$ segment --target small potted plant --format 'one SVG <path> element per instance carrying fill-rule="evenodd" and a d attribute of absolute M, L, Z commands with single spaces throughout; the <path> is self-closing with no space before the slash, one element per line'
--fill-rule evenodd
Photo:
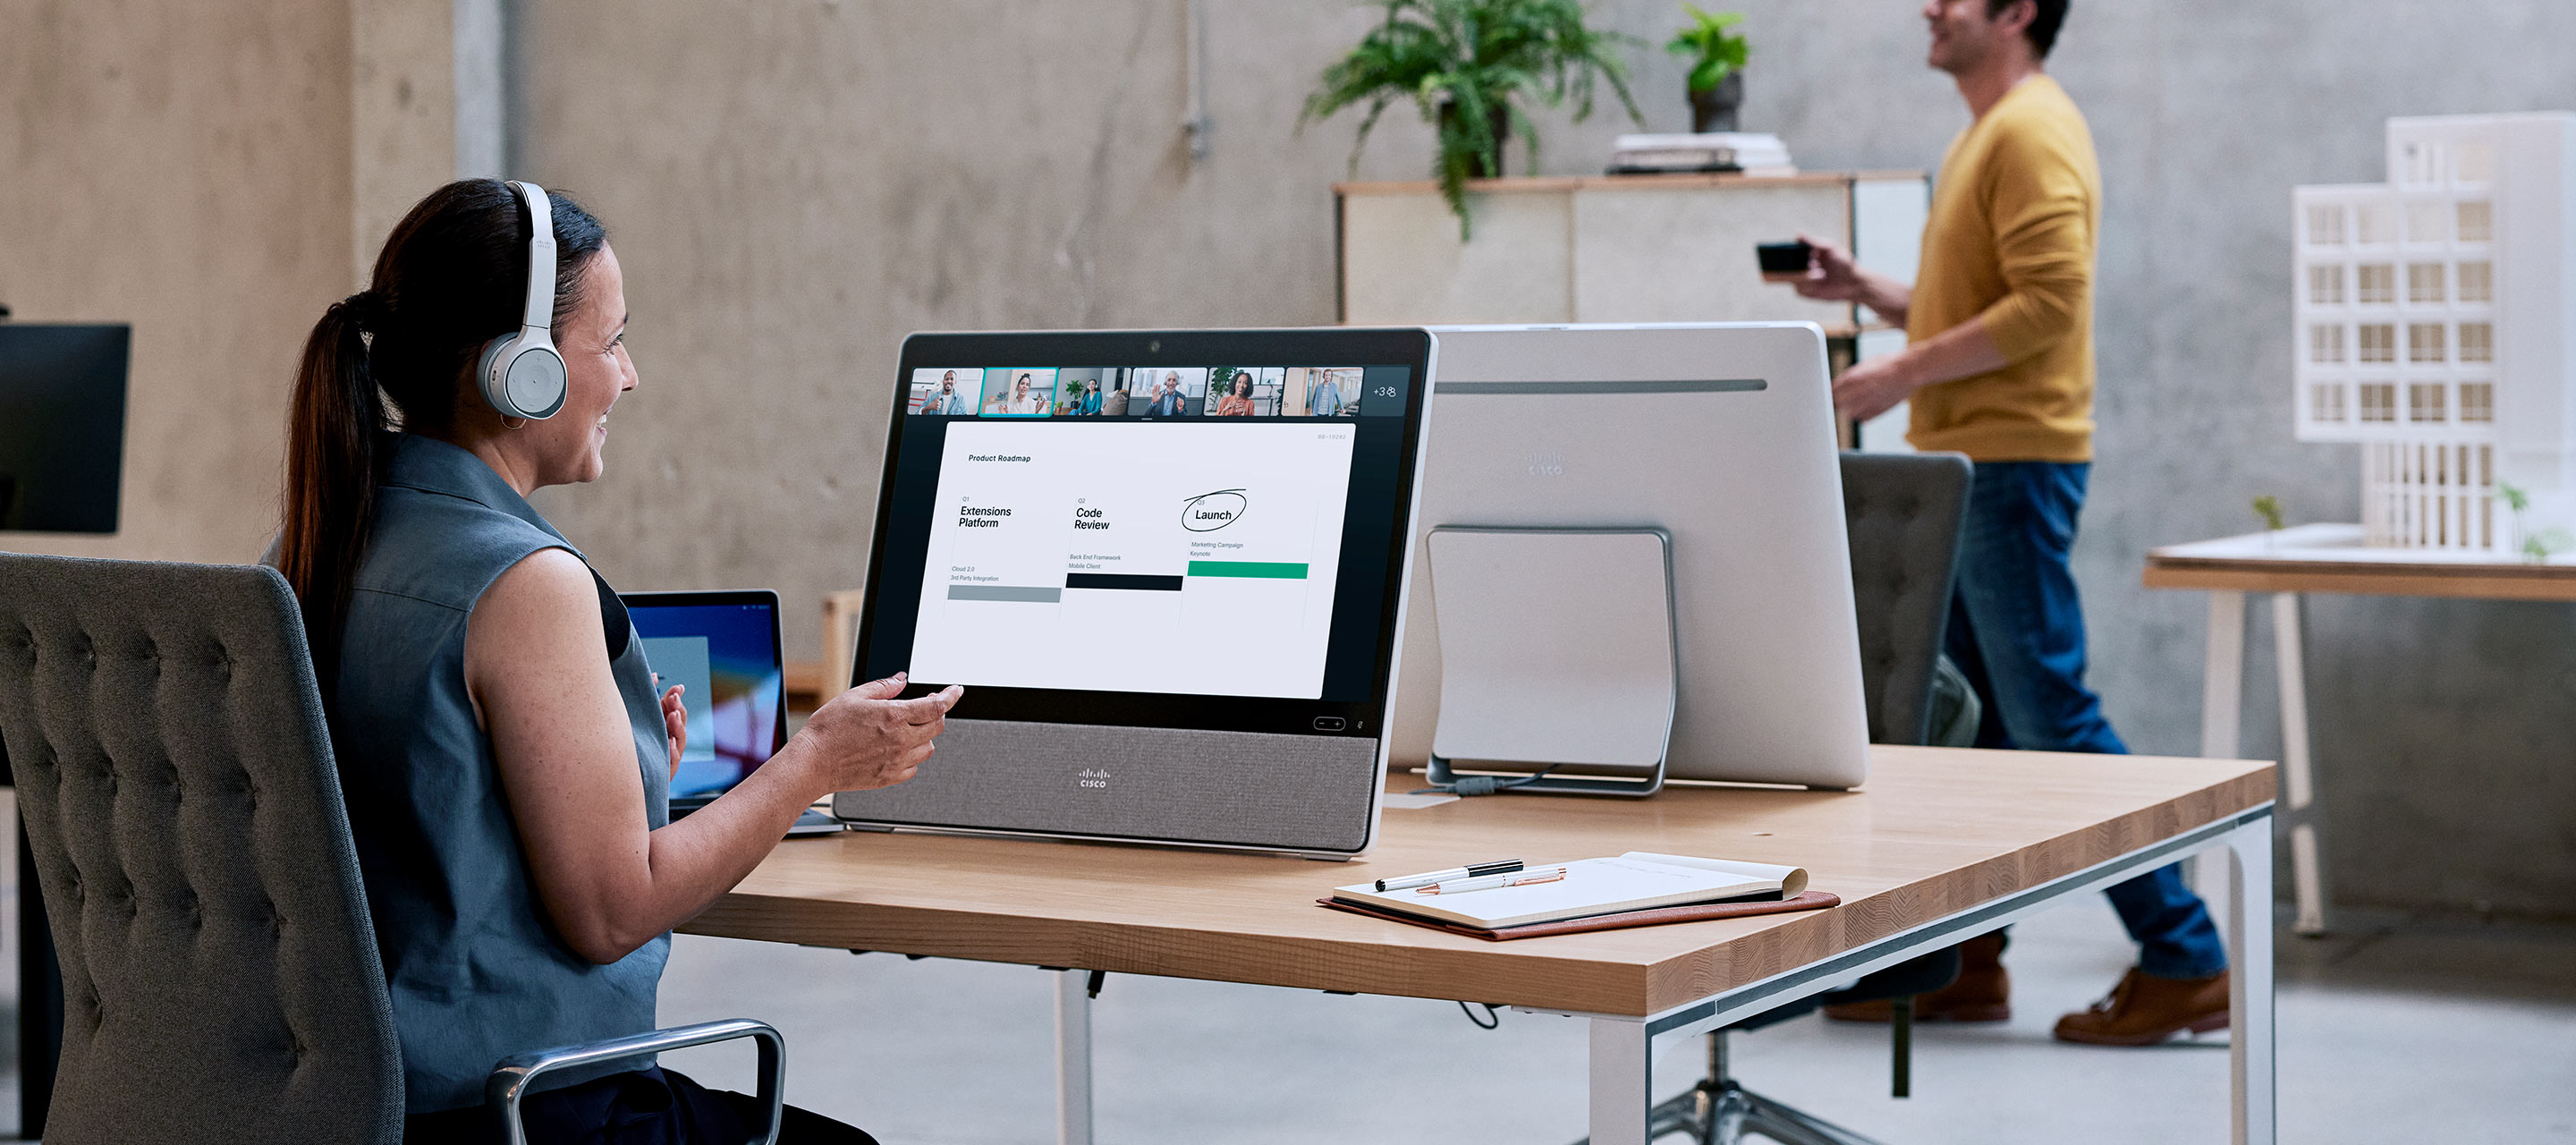
<path fill-rule="evenodd" d="M 2546 564 L 2557 553 L 2576 546 L 2576 537 L 2564 529 L 2552 528 L 2533 533 L 2527 530 L 2525 520 L 2530 504 L 2529 493 L 2509 483 L 2497 482 L 2496 497 L 2505 503 L 2512 516 L 2514 547 L 2525 563 Z"/>
<path fill-rule="evenodd" d="M 1443 197 L 1459 220 L 1462 242 L 1471 232 L 1464 187 L 1468 179 L 1501 177 L 1505 148 L 1516 130 L 1524 140 L 1535 168 L 1538 139 L 1528 111 L 1531 104 L 1554 107 L 1571 101 L 1576 122 L 1591 114 L 1596 83 L 1606 81 L 1633 121 L 1643 121 L 1626 84 L 1626 67 L 1614 52 L 1637 42 L 1633 38 L 1588 27 L 1580 0 L 1377 0 L 1385 16 L 1347 55 L 1324 70 L 1299 119 L 1299 128 L 1357 104 L 1367 104 L 1350 159 L 1355 170 L 1361 148 L 1384 111 L 1398 100 L 1411 100 L 1437 132 L 1439 151 L 1432 167 Z"/>
<path fill-rule="evenodd" d="M 2277 548 L 2277 536 L 2286 527 L 2281 502 L 2277 496 L 2264 495 L 2253 498 L 2252 509 L 2257 518 L 2263 522 L 2266 530 L 2266 550 Z"/>
<path fill-rule="evenodd" d="M 1693 61 L 1686 85 L 1696 133 L 1736 131 L 1737 113 L 1743 98 L 1743 69 L 1749 56 L 1749 43 L 1744 35 L 1731 31 L 1746 18 L 1739 12 L 1712 13 L 1688 2 L 1682 6 L 1693 22 L 1666 45 L 1669 52 Z"/>

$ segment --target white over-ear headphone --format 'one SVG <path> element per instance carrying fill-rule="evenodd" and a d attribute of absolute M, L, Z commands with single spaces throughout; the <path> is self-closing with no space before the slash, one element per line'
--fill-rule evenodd
<path fill-rule="evenodd" d="M 508 184 L 528 208 L 532 227 L 522 328 L 488 342 L 481 355 L 478 373 L 483 398 L 497 411 L 506 416 L 534 419 L 548 419 L 563 407 L 567 391 L 565 366 L 550 336 L 556 272 L 556 243 L 552 232 L 550 203 L 546 191 L 531 182 L 513 181 Z"/>

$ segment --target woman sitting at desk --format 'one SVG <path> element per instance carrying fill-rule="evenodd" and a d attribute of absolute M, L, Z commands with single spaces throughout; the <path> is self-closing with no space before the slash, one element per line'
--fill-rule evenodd
<path fill-rule="evenodd" d="M 671 928 L 735 885 L 776 845 L 802 810 L 828 792 L 900 784 L 929 756 L 958 690 L 897 702 L 901 677 L 855 689 L 821 708 L 778 755 L 704 810 L 668 824 L 666 794 L 687 734 L 678 687 L 660 695 L 618 596 L 525 498 L 539 488 L 599 478 L 611 407 L 639 382 L 622 342 L 626 314 L 620 267 L 599 223 L 569 198 L 473 179 L 436 190 L 394 228 L 365 291 L 329 308 L 309 337 L 294 391 L 279 566 L 300 597 L 404 1061 L 408 1141 L 485 1140 L 484 1079 L 505 1055 L 649 1031 Z M 522 1105 L 533 1141 L 594 1140 L 604 1127 L 641 1125 L 669 1140 L 744 1141 L 766 1120 L 765 1109 L 639 1059 L 592 1069 Z M 497 397 L 480 383 L 485 346 L 520 330 L 523 308 L 550 285 L 554 367 L 504 372 Z M 866 1142 L 864 1132 L 791 1109 L 781 1141 Z M 534 219 L 550 216 L 553 265 L 532 276 Z"/>

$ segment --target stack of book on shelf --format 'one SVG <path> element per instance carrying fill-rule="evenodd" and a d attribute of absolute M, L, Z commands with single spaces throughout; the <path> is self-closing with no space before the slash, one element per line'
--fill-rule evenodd
<path fill-rule="evenodd" d="M 1413 885 L 1419 879 L 1399 879 L 1337 887 L 1321 906 L 1495 940 L 1823 908 L 1840 903 L 1836 895 L 1807 890 L 1808 874 L 1803 868 L 1632 851 L 1621 856 L 1512 867 L 1509 874 L 1479 875 L 1471 867 L 1451 873 L 1462 876 L 1427 885 Z"/>
<path fill-rule="evenodd" d="M 1779 136 L 1767 133 L 1717 132 L 1690 134 L 1627 134 L 1618 136 L 1608 174 L 1702 172 L 1740 172 L 1750 175 L 1794 175 L 1797 170 Z"/>

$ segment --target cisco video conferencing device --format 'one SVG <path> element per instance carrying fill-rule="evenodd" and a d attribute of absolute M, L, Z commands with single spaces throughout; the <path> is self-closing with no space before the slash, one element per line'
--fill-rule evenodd
<path fill-rule="evenodd" d="M 1009 833 L 1348 856 L 1366 850 L 1375 834 L 1409 566 L 1413 499 L 1436 342 L 1425 330 L 1321 328 L 1293 330 L 916 334 L 903 345 L 853 683 L 909 672 L 908 696 L 965 684 L 931 761 L 898 787 L 836 795 L 834 814 L 859 826 Z"/>
<path fill-rule="evenodd" d="M 1669 739 L 1661 777 L 1854 788 L 1866 780 L 1868 736 L 1847 533 L 1822 330 L 1809 322 L 1438 328 L 1443 361 L 1437 385 L 1438 419 L 1427 453 L 1416 527 L 1436 543 L 1417 569 L 1391 757 L 1401 767 L 1442 757 L 1462 771 L 1528 775 L 1539 760 L 1500 743 L 1443 706 L 1443 691 L 1508 673 L 1510 663 L 1444 664 L 1442 637 L 1456 629 L 1511 625 L 1517 617 L 1451 613 L 1457 579 L 1435 539 L 1464 532 L 1623 533 L 1660 538 L 1670 586 Z M 1574 732 L 1597 744 L 1631 727 L 1578 725 L 1588 714 L 1615 712 L 1632 697 L 1594 693 L 1616 677 L 1591 669 L 1550 679 Z M 1565 762 L 1548 775 L 1599 793 L 1649 794 L 1657 775 L 1651 750 L 1641 760 Z M 1616 569 L 1605 561 L 1583 572 L 1596 596 L 1614 591 Z M 1618 649 L 1589 648 L 1559 659 L 1573 666 Z M 1614 781 L 1642 781 L 1620 793 Z"/>

